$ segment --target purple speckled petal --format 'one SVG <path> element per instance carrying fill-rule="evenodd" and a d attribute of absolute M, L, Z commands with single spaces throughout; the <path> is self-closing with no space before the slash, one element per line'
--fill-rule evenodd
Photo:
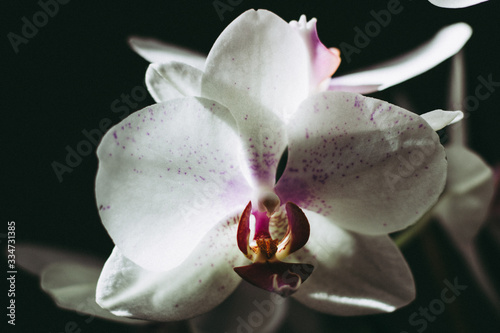
<path fill-rule="evenodd" d="M 188 64 L 203 71 L 205 63 L 205 56 L 196 52 L 177 46 L 165 43 L 152 38 L 146 38 L 134 36 L 128 39 L 128 41 L 131 48 L 142 57 L 146 60 L 152 63 L 164 63 L 172 61 L 180 62 Z"/>
<path fill-rule="evenodd" d="M 360 95 L 338 92 L 324 92 L 313 96 L 304 102 L 289 124 L 289 153 L 287 166 L 276 187 L 276 192 L 282 201 L 292 201 L 300 207 L 329 217 L 331 221 L 344 228 L 365 234 L 385 234 L 402 229 L 415 222 L 435 203 L 445 184 L 446 172 L 446 163 L 444 151 L 434 130 L 419 116 L 389 103 Z"/>
<path fill-rule="evenodd" d="M 290 256 L 289 261 L 299 261 L 313 265 L 315 269 L 311 276 L 292 297 L 304 304 L 318 311 L 334 315 L 363 315 L 375 313 L 390 312 L 411 302 L 415 296 L 415 289 L 412 275 L 402 255 L 399 250 L 388 236 L 368 236 L 347 231 L 337 227 L 326 218 L 318 214 L 304 210 L 311 225 L 311 237 L 305 247 Z"/>
<path fill-rule="evenodd" d="M 168 62 L 170 63 L 160 64 L 156 63 L 150 64 L 146 73 L 146 84 L 150 93 L 156 102 L 163 102 L 172 99 L 186 97 L 195 97 L 201 95 L 201 81 L 203 73 L 201 70 L 186 64 L 175 62 Z"/>
<path fill-rule="evenodd" d="M 341 90 L 343 86 L 350 91 L 366 94 L 385 89 L 405 81 L 423 73 L 433 68 L 461 50 L 472 34 L 472 30 L 470 26 L 464 23 L 456 23 L 442 29 L 428 42 L 406 54 L 378 65 L 347 75 L 335 77 L 330 81 L 330 90 Z M 361 90 L 355 90 L 357 86 Z M 370 85 L 373 89 L 370 92 Z"/>
<path fill-rule="evenodd" d="M 159 321 L 183 320 L 206 312 L 214 308 L 230 295 L 242 280 L 234 273 L 233 268 L 248 261 L 239 251 L 236 245 L 235 238 L 239 215 L 235 212 L 219 222 L 202 240 L 186 260 L 178 267 L 162 272 L 157 272 L 146 270 L 135 264 L 124 256 L 116 246 L 104 267 L 98 282 L 96 298 L 99 305 L 109 310 L 116 315 Z"/>
<path fill-rule="evenodd" d="M 307 97 L 309 90 L 309 56 L 304 43 L 296 32 L 284 21 L 273 13 L 263 10 L 249 10 L 240 16 L 225 29 L 215 43 L 208 56 L 202 83 L 202 96 L 217 101 L 228 108 L 236 120 L 246 149 L 246 160 L 252 172 L 248 177 L 254 183 L 269 187 L 274 186 L 277 165 L 286 146 L 286 137 L 283 127 L 283 120 L 286 114 L 294 112 L 302 100 Z"/>
<path fill-rule="evenodd" d="M 110 130 L 104 137 L 98 149 L 99 167 L 96 182 L 96 199 L 102 221 L 114 242 L 129 259 L 149 270 L 164 270 L 175 267 L 185 260 L 205 234 L 232 209 L 238 208 L 242 211 L 252 192 L 242 175 L 238 160 L 240 150 L 239 139 L 233 128 L 235 124 L 227 109 L 212 101 L 194 98 L 184 98 L 150 106 L 131 115 Z"/>
<path fill-rule="evenodd" d="M 429 0 L 429 2 L 436 6 L 446 8 L 462 8 L 472 6 L 486 1 L 488 0 Z"/>
<path fill-rule="evenodd" d="M 295 29 L 303 39 L 308 49 L 310 57 L 311 74 L 310 75 L 310 89 L 314 92 L 322 90 L 328 86 L 328 84 L 323 87 L 322 83 L 326 80 L 330 78 L 339 66 L 341 61 L 339 49 L 328 49 L 319 39 L 316 26 L 317 20 L 314 18 L 307 22 L 305 15 L 302 15 L 298 21 L 292 21 L 289 23 L 291 27 Z"/>

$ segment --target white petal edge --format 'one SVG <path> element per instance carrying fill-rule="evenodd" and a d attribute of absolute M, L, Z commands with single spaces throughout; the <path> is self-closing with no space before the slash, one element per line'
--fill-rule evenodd
<path fill-rule="evenodd" d="M 204 70 L 205 60 L 205 56 L 194 51 L 177 46 L 165 43 L 152 38 L 146 38 L 133 36 L 128 39 L 129 46 L 137 53 L 146 60 L 152 63 L 164 63 L 172 61 L 183 62 L 201 70 Z"/>
<path fill-rule="evenodd" d="M 338 227 L 326 218 L 313 212 L 304 210 L 311 225 L 311 233 L 309 241 L 304 248 L 291 255 L 288 261 L 301 262 L 314 265 L 315 269 L 310 276 L 292 296 L 305 305 L 318 311 L 334 315 L 349 316 L 391 312 L 411 302 L 415 297 L 415 288 L 412 274 L 401 253 L 397 247 L 387 235 L 381 236 L 367 236 L 347 231 Z"/>
<path fill-rule="evenodd" d="M 454 111 L 434 110 L 420 115 L 431 127 L 435 131 L 439 130 L 449 125 L 454 124 L 462 120 L 464 116 L 463 112 L 459 111 Z"/>
<path fill-rule="evenodd" d="M 487 1 L 488 0 L 429 0 L 430 3 L 436 6 L 446 8 L 463 8 L 476 5 L 477 4 Z"/>
<path fill-rule="evenodd" d="M 156 102 L 164 102 L 172 99 L 186 97 L 194 97 L 201 96 L 201 81 L 203 72 L 200 70 L 187 64 L 176 62 L 163 63 L 165 64 L 155 63 L 150 64 L 146 72 L 146 77 L 145 79 L 148 90 Z"/>
<path fill-rule="evenodd" d="M 187 319 L 210 311 L 226 299 L 235 289 L 241 281 L 240 277 L 233 271 L 233 267 L 247 264 L 248 260 L 239 250 L 236 243 L 236 236 L 239 213 L 233 213 L 219 223 L 207 234 L 190 255 L 181 265 L 168 271 L 158 272 L 150 271 L 142 268 L 125 257 L 116 246 L 102 271 L 97 287 L 97 303 L 117 315 L 159 321 L 170 321 Z"/>
<path fill-rule="evenodd" d="M 431 69 L 460 51 L 472 34 L 472 28 L 465 23 L 456 23 L 442 29 L 428 42 L 402 56 L 396 58 L 389 61 L 354 73 L 332 78 L 329 90 L 339 90 L 337 86 L 357 87 L 358 86 L 372 86 L 377 89 L 369 92 L 366 88 L 363 93 L 373 92 L 383 90 L 419 75 Z"/>

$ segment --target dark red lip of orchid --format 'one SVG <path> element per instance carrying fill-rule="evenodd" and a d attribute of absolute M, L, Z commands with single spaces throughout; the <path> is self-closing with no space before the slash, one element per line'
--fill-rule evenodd
<path fill-rule="evenodd" d="M 280 260 L 303 247 L 309 239 L 310 227 L 307 218 L 300 208 L 292 202 L 288 202 L 285 206 L 288 223 L 287 231 L 284 237 L 280 240 L 272 238 L 269 231 L 270 214 L 265 212 L 253 211 L 251 202 L 248 203 L 242 214 L 239 222 L 237 234 L 237 241 L 240 251 L 249 259 L 253 261 L 251 265 L 235 267 L 234 271 L 242 278 L 248 282 L 260 288 L 286 297 L 294 293 L 310 275 L 314 269 L 313 265 L 301 263 L 287 263 Z M 252 214 L 256 220 L 252 246 L 250 240 L 250 219 Z"/>

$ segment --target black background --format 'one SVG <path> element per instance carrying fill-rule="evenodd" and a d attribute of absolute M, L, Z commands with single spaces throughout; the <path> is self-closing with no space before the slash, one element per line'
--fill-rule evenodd
<path fill-rule="evenodd" d="M 7 233 L 7 221 L 15 220 L 17 242 L 47 244 L 105 257 L 110 253 L 113 245 L 99 219 L 94 198 L 94 180 L 98 165 L 94 147 L 70 173 L 64 173 L 60 182 L 52 167 L 54 161 L 65 164 L 67 145 L 75 150 L 80 141 L 87 140 L 81 131 L 98 129 L 101 119 L 108 118 L 115 124 L 120 120 L 121 113 L 112 112 L 111 103 L 144 83 L 144 76 L 148 63 L 132 51 L 127 44 L 127 37 L 133 35 L 152 37 L 206 53 L 222 30 L 235 18 L 249 8 L 267 8 L 288 21 L 299 18 L 301 14 L 317 18 L 320 38 L 328 46 L 338 46 L 342 41 L 353 45 L 354 27 L 364 29 L 365 23 L 374 20 L 369 11 L 387 9 L 387 1 L 257 1 L 243 0 L 220 19 L 211 1 L 72 1 L 59 7 L 58 13 L 31 38 L 15 52 L 7 36 L 11 32 L 22 36 L 23 16 L 32 22 L 33 15 L 42 9 L 36 1 L 3 0 L 1 6 L 2 97 L 0 101 L 2 116 L 2 190 L 6 198 L 2 207 L 2 224 L 0 233 Z M 465 50 L 469 95 L 473 95 L 480 75 L 486 78 L 491 74 L 494 81 L 500 81 L 500 18 L 499 3 L 495 0 L 473 7 L 455 10 L 437 8 L 423 0 L 401 0 L 402 12 L 392 16 L 391 22 L 358 54 L 353 54 L 350 62 L 344 61 L 335 75 L 344 74 L 382 61 L 410 50 L 428 39 L 443 26 L 460 21 L 468 22 L 475 30 Z M 128 331 L 123 327 L 96 320 L 89 324 L 83 323 L 81 316 L 57 309 L 49 298 L 39 290 L 38 279 L 20 272 L 17 283 L 17 332 L 62 332 L 67 321 L 78 321 L 83 332 Z M 393 102 L 399 92 L 405 92 L 418 113 L 438 108 L 446 108 L 446 92 L 450 66 L 449 60 L 429 72 L 374 96 Z M 470 128 L 470 145 L 492 165 L 500 162 L 499 150 L 500 88 L 467 115 Z M 416 331 L 408 325 L 408 315 L 433 298 L 442 287 L 439 280 L 436 291 L 415 301 L 414 308 L 399 311 L 393 315 L 365 318 L 380 332 Z M 466 312 L 484 333 L 496 327 L 489 323 L 491 313 L 480 296 L 467 301 L 471 307 Z M 418 246 L 405 253 L 410 261 L 418 282 L 421 270 L 426 270 Z M 458 331 L 447 325 L 444 316 L 428 327 L 427 332 Z M 130 112 L 154 103 L 149 96 L 136 101 Z M 446 259 L 461 262 L 452 254 L 445 254 Z M 445 240 L 439 242 L 444 250 L 451 248 Z"/>

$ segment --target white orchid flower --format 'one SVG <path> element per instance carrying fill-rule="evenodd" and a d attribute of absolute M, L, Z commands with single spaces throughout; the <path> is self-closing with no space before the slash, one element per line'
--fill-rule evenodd
<path fill-rule="evenodd" d="M 175 61 L 152 69 L 150 83 L 156 99 L 166 101 L 136 112 L 110 130 L 97 150 L 100 162 L 96 183 L 96 197 L 103 223 L 117 246 L 101 272 L 97 288 L 97 303 L 117 315 L 164 321 L 185 319 L 209 311 L 229 296 L 243 279 L 263 289 L 291 296 L 317 310 L 333 314 L 352 315 L 392 311 L 415 298 L 412 276 L 401 254 L 387 234 L 407 227 L 420 218 L 436 201 L 444 186 L 446 175 L 445 154 L 434 131 L 460 118 L 461 112 L 433 111 L 421 117 L 389 103 L 348 92 L 323 91 L 315 94 L 335 69 L 338 53 L 320 46 L 321 57 L 316 52 L 319 45 L 312 40 L 316 29 L 299 22 L 295 28 L 268 11 L 250 11 L 241 15 L 221 33 L 202 67 L 197 55 L 186 58 L 193 66 Z M 277 174 L 279 161 L 286 151 L 288 155 L 283 175 Z"/>

